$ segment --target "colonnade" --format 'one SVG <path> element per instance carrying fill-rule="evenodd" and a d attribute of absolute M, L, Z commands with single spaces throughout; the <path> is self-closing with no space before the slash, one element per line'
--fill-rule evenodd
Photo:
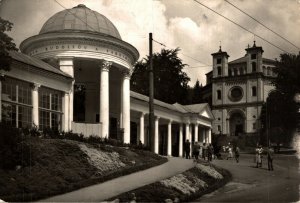
<path fill-rule="evenodd" d="M 172 139 L 175 138 L 173 127 L 176 126 L 178 130 L 175 134 L 179 137 L 178 148 L 178 153 L 179 157 L 183 157 L 183 146 L 185 141 L 187 140 L 194 143 L 194 142 L 211 143 L 212 138 L 211 137 L 211 127 L 203 125 L 196 123 L 183 123 L 160 117 L 156 116 L 155 121 L 154 128 L 155 126 L 154 135 L 154 152 L 159 155 L 159 145 L 161 137 L 160 134 L 160 126 L 166 125 L 167 133 L 166 132 L 167 142 L 167 148 L 166 152 L 167 152 L 166 156 L 172 156 Z M 145 124 L 145 116 L 148 116 L 148 114 L 144 113 L 140 113 L 137 125 L 138 125 L 138 143 L 139 141 L 143 144 L 146 144 L 146 136 L 148 136 L 147 126 Z M 164 119 L 164 122 L 159 122 Z M 184 139 L 185 136 L 185 140 Z"/>

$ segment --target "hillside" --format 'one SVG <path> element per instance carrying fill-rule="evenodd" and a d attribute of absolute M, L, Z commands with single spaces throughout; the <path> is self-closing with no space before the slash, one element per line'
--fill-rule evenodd
<path fill-rule="evenodd" d="M 15 170 L 0 169 L 0 199 L 7 201 L 29 201 L 36 200 L 67 192 L 101 182 L 140 170 L 164 163 L 168 160 L 150 152 L 101 144 L 91 144 L 69 140 L 53 139 L 30 138 L 22 143 L 22 149 L 30 148 L 30 160 L 29 165 L 22 167 L 18 166 Z"/>

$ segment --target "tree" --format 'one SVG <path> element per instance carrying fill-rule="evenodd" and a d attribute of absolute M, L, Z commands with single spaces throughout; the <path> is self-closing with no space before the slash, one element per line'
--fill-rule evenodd
<path fill-rule="evenodd" d="M 10 21 L 5 20 L 0 17 L 0 70 L 2 69 L 6 71 L 10 70 L 10 66 L 12 59 L 10 55 L 9 57 L 9 51 L 18 51 L 18 49 L 16 47 L 15 43 L 13 43 L 13 39 L 4 32 L 11 31 L 13 24 L 14 23 L 8 22 Z"/>
<path fill-rule="evenodd" d="M 160 53 L 154 53 L 153 56 L 154 85 L 154 98 L 163 101 L 167 103 L 173 103 L 177 102 L 183 104 L 187 103 L 187 98 L 188 82 L 191 80 L 183 70 L 185 66 L 182 61 L 177 55 L 180 50 L 179 48 L 170 50 L 166 49 L 162 49 Z M 148 75 L 149 65 L 149 55 L 147 57 L 137 63 L 133 72 L 131 80 L 131 88 L 132 90 L 145 95 L 149 95 L 149 79 Z"/>
<path fill-rule="evenodd" d="M 297 113 L 299 108 L 294 100 L 295 93 L 300 93 L 300 55 L 282 54 L 280 60 L 277 64 L 275 71 L 277 74 L 277 76 L 272 83 L 276 86 L 275 91 L 270 92 L 266 104 L 262 111 L 261 118 L 264 127 L 265 135 L 267 128 L 269 131 L 269 139 L 274 142 L 279 143 L 288 143 L 292 140 L 295 130 L 297 126 Z"/>
<path fill-rule="evenodd" d="M 202 85 L 201 83 L 201 86 L 199 80 L 197 80 L 193 88 L 193 92 L 192 103 L 194 104 L 203 102 L 201 93 Z"/>

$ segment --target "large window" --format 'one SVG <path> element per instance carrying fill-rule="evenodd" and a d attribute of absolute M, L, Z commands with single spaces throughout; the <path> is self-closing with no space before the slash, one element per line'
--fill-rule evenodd
<path fill-rule="evenodd" d="M 217 90 L 217 99 L 220 100 L 222 99 L 221 92 L 221 90 Z"/>
<path fill-rule="evenodd" d="M 219 65 L 217 68 L 218 76 L 221 76 L 222 72 L 221 74 L 221 67 Z"/>
<path fill-rule="evenodd" d="M 2 119 L 4 123 L 20 128 L 25 127 L 31 127 L 32 123 L 32 100 L 31 87 L 30 83 L 25 82 L 6 77 L 4 81 L 2 81 L 2 93 L 1 97 L 2 101 Z"/>
<path fill-rule="evenodd" d="M 253 86 L 252 89 L 252 96 L 257 96 L 257 90 L 256 86 Z"/>
<path fill-rule="evenodd" d="M 252 72 L 256 72 L 256 62 L 252 62 Z"/>
<path fill-rule="evenodd" d="M 62 93 L 58 91 L 50 89 L 43 87 L 42 86 L 39 90 L 39 128 L 42 130 L 46 128 L 50 128 L 58 130 L 61 130 L 62 107 Z"/>

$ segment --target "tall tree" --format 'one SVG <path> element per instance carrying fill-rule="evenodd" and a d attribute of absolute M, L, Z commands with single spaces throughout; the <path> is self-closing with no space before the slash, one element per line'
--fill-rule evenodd
<path fill-rule="evenodd" d="M 7 71 L 10 70 L 11 58 L 9 55 L 9 51 L 16 51 L 18 50 L 16 47 L 15 43 L 13 43 L 13 39 L 6 34 L 7 31 L 11 31 L 13 25 L 14 24 L 10 22 L 6 20 L 5 20 L 0 17 L 0 70 L 2 69 Z"/>
<path fill-rule="evenodd" d="M 292 140 L 295 130 L 297 126 L 298 118 L 297 119 L 299 106 L 294 100 L 295 94 L 300 92 L 300 56 L 299 55 L 282 54 L 280 60 L 277 64 L 275 71 L 277 74 L 277 76 L 273 82 L 276 88 L 268 96 L 266 104 L 263 109 L 261 117 L 265 132 L 264 133 L 272 142 L 281 143 L 288 143 Z"/>
<path fill-rule="evenodd" d="M 194 104 L 203 102 L 202 97 L 201 91 L 202 87 L 202 83 L 201 86 L 199 80 L 197 80 L 193 88 L 193 92 L 192 103 Z"/>
<path fill-rule="evenodd" d="M 187 96 L 188 82 L 191 80 L 183 70 L 186 64 L 183 64 L 181 59 L 177 56 L 180 49 L 178 48 L 176 49 L 162 49 L 160 53 L 154 53 L 153 56 L 154 85 L 154 98 L 163 101 L 167 103 L 174 103 L 176 102 L 184 104 L 187 103 Z M 149 63 L 149 55 L 147 57 L 137 63 L 131 79 L 131 88 L 132 90 L 145 95 L 149 95 L 149 81 L 148 77 Z"/>

